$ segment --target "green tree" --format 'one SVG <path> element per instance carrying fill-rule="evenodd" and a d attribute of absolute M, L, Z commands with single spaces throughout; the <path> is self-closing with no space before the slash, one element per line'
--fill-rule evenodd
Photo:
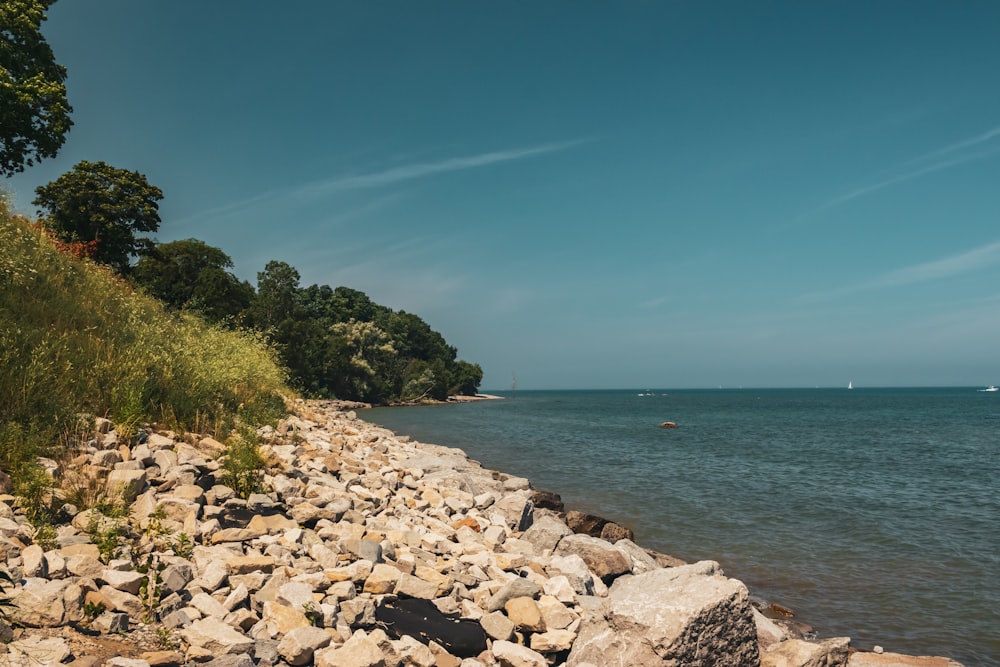
<path fill-rule="evenodd" d="M 258 273 L 257 294 L 252 307 L 254 325 L 263 332 L 273 328 L 293 315 L 298 297 L 300 276 L 297 270 L 285 262 L 272 260 L 265 267 L 264 271 Z"/>
<path fill-rule="evenodd" d="M 137 232 L 156 232 L 159 226 L 158 202 L 163 196 L 161 189 L 149 184 L 145 176 L 138 172 L 115 168 L 103 162 L 81 161 L 71 170 L 49 184 L 36 188 L 36 197 L 33 201 L 43 218 L 43 224 L 64 242 L 95 242 L 94 260 L 109 266 L 122 275 L 129 272 L 131 258 L 153 247 L 152 239 L 137 236 Z"/>
<path fill-rule="evenodd" d="M 133 281 L 172 308 L 198 310 L 210 322 L 233 321 L 250 306 L 254 293 L 253 287 L 248 282 L 242 282 L 228 271 L 233 267 L 232 259 L 221 250 L 196 239 L 187 239 L 157 245 L 139 259 L 132 272 Z"/>
<path fill-rule="evenodd" d="M 46 18 L 46 10 L 56 0 L 3 0 L 0 4 L 0 174 L 10 176 L 45 158 L 53 157 L 61 147 L 72 124 L 65 86 L 66 69 L 55 62 L 53 51 L 40 33 L 40 25 Z"/>
<path fill-rule="evenodd" d="M 452 373 L 451 382 L 448 393 L 451 395 L 475 395 L 482 380 L 483 372 L 480 366 L 460 359 L 455 365 Z"/>

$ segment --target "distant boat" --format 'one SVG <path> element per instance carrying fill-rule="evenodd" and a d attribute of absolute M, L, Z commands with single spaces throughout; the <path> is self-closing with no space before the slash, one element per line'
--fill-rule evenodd
<path fill-rule="evenodd" d="M 1000 391 L 997 387 L 993 385 L 989 385 L 987 388 L 979 390 L 977 391 L 984 392 L 995 392 Z"/>
<path fill-rule="evenodd" d="M 853 388 L 853 384 L 852 381 L 849 381 L 848 387 L 846 387 L 850 390 L 854 389 Z"/>

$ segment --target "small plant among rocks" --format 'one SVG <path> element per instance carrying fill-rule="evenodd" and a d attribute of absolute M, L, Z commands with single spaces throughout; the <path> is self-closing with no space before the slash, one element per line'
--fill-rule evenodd
<path fill-rule="evenodd" d="M 234 434 L 227 442 L 227 449 L 223 457 L 223 483 L 233 489 L 239 497 L 245 499 L 254 493 L 264 492 L 264 472 L 267 465 L 260 452 L 257 435 L 251 431 L 245 429 L 240 433 Z"/>

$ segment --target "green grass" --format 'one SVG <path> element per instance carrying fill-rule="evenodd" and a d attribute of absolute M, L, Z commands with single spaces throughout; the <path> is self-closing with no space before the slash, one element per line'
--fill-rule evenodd
<path fill-rule="evenodd" d="M 58 250 L 39 229 L 13 214 L 0 196 L 0 468 L 14 474 L 28 470 L 38 454 L 57 456 L 67 445 L 83 415 L 110 417 L 121 437 L 130 438 L 143 423 L 154 422 L 172 428 L 226 436 L 234 424 L 257 425 L 272 422 L 284 414 L 284 396 L 289 395 L 285 371 L 278 366 L 276 354 L 258 335 L 213 327 L 193 315 L 168 313 L 160 302 L 137 291 L 108 269 Z"/>

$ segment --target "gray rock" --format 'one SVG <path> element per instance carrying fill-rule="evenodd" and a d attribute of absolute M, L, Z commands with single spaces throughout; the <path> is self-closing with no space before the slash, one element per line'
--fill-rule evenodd
<path fill-rule="evenodd" d="M 503 585 L 488 601 L 486 607 L 489 612 L 493 612 L 503 609 L 507 602 L 512 599 L 519 597 L 525 597 L 536 598 L 541 593 L 541 589 L 535 582 L 522 578 L 516 578 Z"/>
<path fill-rule="evenodd" d="M 755 625 L 746 587 L 739 581 L 705 573 L 717 571 L 717 563 L 706 562 L 682 567 L 658 570 L 618 579 L 611 588 L 600 613 L 591 613 L 586 616 L 567 660 L 568 667 L 581 667 L 586 664 L 679 665 L 694 667 L 757 667 L 760 662 Z"/>
<path fill-rule="evenodd" d="M 554 550 L 561 539 L 574 533 L 565 523 L 554 516 L 546 514 L 535 520 L 531 526 L 523 534 L 521 538 L 531 543 L 539 553 Z"/>

